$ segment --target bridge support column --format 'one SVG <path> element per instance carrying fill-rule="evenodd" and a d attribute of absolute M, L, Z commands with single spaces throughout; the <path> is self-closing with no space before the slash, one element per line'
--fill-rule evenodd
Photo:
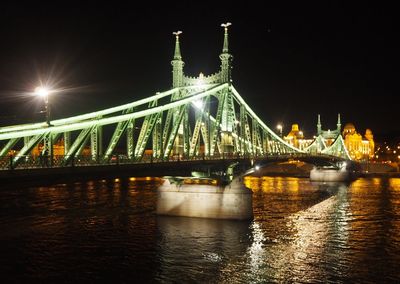
<path fill-rule="evenodd" d="M 205 218 L 224 219 L 249 220 L 253 218 L 252 191 L 243 185 L 242 177 L 235 177 L 230 184 L 223 186 L 200 184 L 194 184 L 174 183 L 173 179 L 166 179 L 162 186 L 158 188 L 157 214 L 162 215 L 180 216 Z"/>
<path fill-rule="evenodd" d="M 93 128 L 91 132 L 91 152 L 92 160 L 97 160 L 98 156 L 102 154 L 102 130 L 101 126 L 97 126 Z"/>
<path fill-rule="evenodd" d="M 68 155 L 67 154 L 70 148 L 71 144 L 71 133 L 69 132 L 64 132 L 64 155 Z"/>
<path fill-rule="evenodd" d="M 126 138 L 127 138 L 126 144 L 127 148 L 127 155 L 129 159 L 132 159 L 134 156 L 134 142 L 133 138 L 134 130 L 134 122 L 132 121 L 130 121 L 127 126 Z"/>
<path fill-rule="evenodd" d="M 184 140 L 183 125 L 180 125 L 175 140 L 173 147 L 173 154 L 176 155 L 183 155 L 184 153 Z"/>
<path fill-rule="evenodd" d="M 43 150 L 45 159 L 46 163 L 45 161 L 46 166 L 48 166 L 52 167 L 53 165 L 53 137 L 52 133 L 48 133 L 44 138 L 44 148 Z"/>
<path fill-rule="evenodd" d="M 222 131 L 221 134 L 221 150 L 223 154 L 229 154 L 234 152 L 234 145 L 233 141 L 232 132 L 226 131 Z"/>

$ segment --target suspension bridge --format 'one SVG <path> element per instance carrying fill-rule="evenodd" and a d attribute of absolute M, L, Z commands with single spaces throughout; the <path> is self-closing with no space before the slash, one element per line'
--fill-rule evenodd
<path fill-rule="evenodd" d="M 103 169 L 117 165 L 138 171 L 143 165 L 151 164 L 164 174 L 177 174 L 176 169 L 182 172 L 188 169 L 192 170 L 205 165 L 212 168 L 214 172 L 223 172 L 226 176 L 226 171 L 239 161 L 246 161 L 246 168 L 253 166 L 255 161 L 272 161 L 292 159 L 301 159 L 313 162 L 335 162 L 350 158 L 340 134 L 331 145 L 327 146 L 322 136 L 318 136 L 311 145 L 301 150 L 289 144 L 274 132 L 261 120 L 235 88 L 232 79 L 232 66 L 233 56 L 229 53 L 228 30 L 230 23 L 222 24 L 224 32 L 222 52 L 219 56 L 221 64 L 219 71 L 211 75 L 187 76 L 184 72 L 184 62 L 181 54 L 180 39 L 181 31 L 175 32 L 175 48 L 172 64 L 172 88 L 130 103 L 72 117 L 31 124 L 15 125 L 0 128 L 0 169 L 4 171 L 33 171 L 38 169 L 89 168 Z M 63 155 L 55 154 L 53 146 L 62 144 Z M 112 133 L 108 138 L 104 133 Z"/>

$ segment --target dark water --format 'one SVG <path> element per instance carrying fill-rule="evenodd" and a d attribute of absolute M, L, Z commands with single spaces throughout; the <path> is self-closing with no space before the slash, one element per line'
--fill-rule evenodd
<path fill-rule="evenodd" d="M 400 179 L 359 179 L 350 185 L 338 184 L 312 184 L 307 179 L 287 178 L 249 178 L 246 183 L 254 189 L 254 222 L 245 222 L 172 217 L 157 217 L 155 213 L 156 191 L 152 181 L 109 180 L 62 184 L 53 186 L 24 188 L 3 188 L 0 192 L 0 275 L 2 283 L 106 282 L 125 283 L 171 282 L 178 283 L 267 283 L 271 282 L 288 283 L 379 283 L 400 282 Z"/>

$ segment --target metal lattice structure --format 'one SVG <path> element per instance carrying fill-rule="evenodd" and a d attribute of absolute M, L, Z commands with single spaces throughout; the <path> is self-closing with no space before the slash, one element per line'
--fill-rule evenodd
<path fill-rule="evenodd" d="M 223 24 L 224 32 L 223 52 L 220 54 L 221 68 L 219 72 L 208 76 L 201 74 L 197 77 L 186 76 L 183 71 L 184 63 L 182 59 L 179 38 L 181 31 L 175 33 L 175 50 L 172 65 L 172 88 L 137 101 L 103 110 L 44 123 L 11 126 L 0 128 L 0 157 L 14 168 L 31 160 L 35 160 L 31 150 L 41 144 L 41 154 L 51 157 L 50 162 L 58 166 L 69 165 L 86 150 L 91 149 L 86 159 L 100 163 L 111 160 L 117 154 L 132 162 L 141 161 L 149 152 L 153 160 L 163 160 L 175 156 L 189 160 L 198 157 L 245 156 L 260 156 L 303 152 L 287 143 L 271 130 L 252 110 L 232 84 L 231 72 L 233 56 L 228 51 L 228 24 Z M 54 145 L 63 142 L 64 155 L 58 158 L 54 157 Z M 331 155 L 337 153 L 324 148 L 322 152 Z M 103 134 L 107 132 L 112 133 L 108 138 Z M 14 149 L 15 155 L 9 155 Z"/>

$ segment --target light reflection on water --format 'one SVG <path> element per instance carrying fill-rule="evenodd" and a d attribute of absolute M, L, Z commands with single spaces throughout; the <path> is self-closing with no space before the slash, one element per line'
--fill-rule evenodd
<path fill-rule="evenodd" d="M 0 192 L 0 237 L 1 245 L 0 272 L 4 279 L 19 282 L 38 281 L 45 282 L 110 281 L 125 282 L 134 280 L 148 282 L 252 283 L 289 282 L 301 283 L 396 282 L 400 281 L 398 266 L 400 259 L 400 179 L 358 179 L 351 184 L 329 183 L 312 183 L 307 179 L 274 177 L 246 178 L 245 184 L 253 190 L 254 220 L 248 222 L 155 216 L 157 180 L 117 179 L 69 183 L 43 187 L 5 189 Z"/>

